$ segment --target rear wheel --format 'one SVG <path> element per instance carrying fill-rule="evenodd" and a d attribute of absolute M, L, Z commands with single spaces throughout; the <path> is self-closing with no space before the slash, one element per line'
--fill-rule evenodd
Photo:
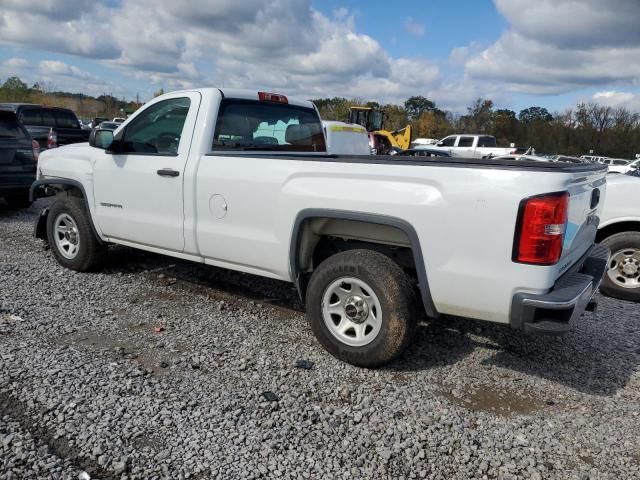
<path fill-rule="evenodd" d="M 30 207 L 31 203 L 32 203 L 29 198 L 29 190 L 21 192 L 12 194 L 6 197 L 6 201 L 10 208 L 26 208 Z"/>
<path fill-rule="evenodd" d="M 47 234 L 48 242 L 52 252 L 58 263 L 67 268 L 84 272 L 98 269 L 102 266 L 106 251 L 106 247 L 99 242 L 90 225 L 90 219 L 81 198 L 69 196 L 60 196 L 53 204 L 50 209 L 47 220 Z"/>
<path fill-rule="evenodd" d="M 339 359 L 358 366 L 369 367 L 379 366 L 397 357 L 408 345 L 416 325 L 414 288 L 407 276 L 395 262 L 383 254 L 368 250 L 350 250 L 332 256 L 318 266 L 311 277 L 306 296 L 307 311 L 310 325 L 318 340 L 326 350 Z"/>
<path fill-rule="evenodd" d="M 640 232 L 623 232 L 611 236 L 602 241 L 603 244 L 609 247 L 612 253 L 608 268 L 603 279 L 600 289 L 605 295 L 624 300 L 635 301 L 640 301 Z"/>

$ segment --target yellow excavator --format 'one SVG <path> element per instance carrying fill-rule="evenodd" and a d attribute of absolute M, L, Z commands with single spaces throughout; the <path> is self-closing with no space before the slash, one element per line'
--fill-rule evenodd
<path fill-rule="evenodd" d="M 369 133 L 370 146 L 376 154 L 385 154 L 396 153 L 401 150 L 406 150 L 410 148 L 412 133 L 411 125 L 395 131 L 389 131 L 384 129 L 384 123 L 385 111 L 369 107 L 351 106 L 349 112 L 349 122 L 361 125 L 366 128 Z"/>

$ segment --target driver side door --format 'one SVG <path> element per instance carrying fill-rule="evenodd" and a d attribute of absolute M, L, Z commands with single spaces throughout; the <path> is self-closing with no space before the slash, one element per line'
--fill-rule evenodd
<path fill-rule="evenodd" d="M 184 174 L 189 154 L 200 98 L 199 93 L 180 93 L 172 97 L 156 101 L 148 105 L 120 128 L 114 137 L 113 152 L 99 150 L 94 166 L 94 196 L 97 222 L 105 236 L 119 243 L 130 243 L 180 252 L 184 250 Z"/>

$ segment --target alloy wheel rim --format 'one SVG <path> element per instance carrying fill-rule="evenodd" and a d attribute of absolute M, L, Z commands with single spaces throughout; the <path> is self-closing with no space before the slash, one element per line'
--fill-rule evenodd
<path fill-rule="evenodd" d="M 627 248 L 615 252 L 611 257 L 607 274 L 610 280 L 617 286 L 628 289 L 636 288 L 640 287 L 640 249 L 632 248 Z"/>
<path fill-rule="evenodd" d="M 382 310 L 379 299 L 371 287 L 365 282 L 359 279 L 351 277 L 344 277 L 336 280 L 329 285 L 324 293 L 322 303 L 322 313 L 325 324 L 330 333 L 341 342 L 352 347 L 361 347 L 373 342 L 380 332 L 382 324 Z"/>
<path fill-rule="evenodd" d="M 75 220 L 68 213 L 61 213 L 56 218 L 54 224 L 54 238 L 58 252 L 65 258 L 71 260 L 77 256 L 80 246 L 80 234 Z"/>

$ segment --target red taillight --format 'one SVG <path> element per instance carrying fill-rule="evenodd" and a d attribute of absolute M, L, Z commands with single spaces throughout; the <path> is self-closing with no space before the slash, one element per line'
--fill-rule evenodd
<path fill-rule="evenodd" d="M 52 129 L 50 129 L 47 140 L 47 148 L 49 149 L 58 147 L 57 142 L 57 136 L 56 132 Z"/>
<path fill-rule="evenodd" d="M 260 101 L 265 101 L 279 103 L 288 104 L 288 100 L 286 96 L 279 94 L 264 92 L 258 92 L 258 96 Z"/>
<path fill-rule="evenodd" d="M 517 262 L 542 265 L 552 265 L 558 262 L 562 253 L 565 230 L 567 225 L 569 196 L 567 192 L 561 192 L 532 197 L 523 201 L 520 209 L 516 233 L 515 246 L 512 259 Z"/>
<path fill-rule="evenodd" d="M 40 147 L 37 141 L 36 140 L 32 140 L 31 145 L 32 143 L 32 149 L 34 160 L 35 161 L 37 162 L 39 157 L 40 149 Z"/>

